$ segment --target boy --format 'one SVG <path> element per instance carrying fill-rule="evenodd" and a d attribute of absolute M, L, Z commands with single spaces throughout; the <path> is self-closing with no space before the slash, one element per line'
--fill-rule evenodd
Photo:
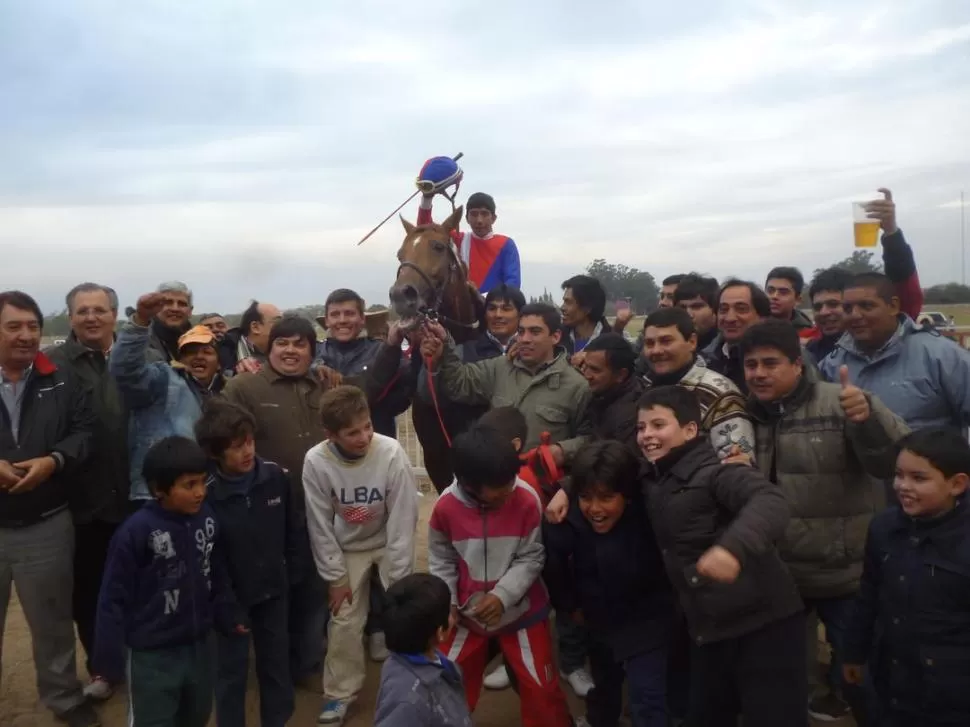
<path fill-rule="evenodd" d="M 122 645 L 128 645 L 127 674 L 129 693 L 129 723 L 138 727 L 206 727 L 212 707 L 211 660 L 208 638 L 214 620 L 224 632 L 243 633 L 219 551 L 213 547 L 222 537 L 212 509 L 204 503 L 207 460 L 205 453 L 194 441 L 180 437 L 165 437 L 146 452 L 142 472 L 155 497 L 121 525 L 112 539 L 99 600 L 93 665 L 97 675 L 114 684 L 123 682 L 126 669 Z"/>
<path fill-rule="evenodd" d="M 566 520 L 559 524 L 544 523 L 543 530 L 547 557 L 544 575 L 556 613 L 572 614 L 573 620 L 586 625 L 590 634 L 589 657 L 595 687 L 587 694 L 587 720 L 591 727 L 616 727 L 622 710 L 623 683 L 626 678 L 633 726 L 638 727 L 668 727 L 665 699 L 666 643 L 672 620 L 673 601 L 663 563 L 650 528 L 639 487 L 637 457 L 621 442 L 608 440 L 591 443 L 578 453 L 572 467 L 571 505 Z"/>
<path fill-rule="evenodd" d="M 455 666 L 438 649 L 447 639 L 454 626 L 451 620 L 451 595 L 447 585 L 441 579 L 429 574 L 417 573 L 406 577 L 390 588 L 386 594 L 384 617 L 387 645 L 391 653 L 383 668 L 374 721 L 375 727 L 473 727 L 466 701 L 460 674 Z"/>
<path fill-rule="evenodd" d="M 481 689 L 484 670 L 496 645 L 516 677 L 521 698 L 521 714 L 523 727 L 566 727 L 572 723 L 554 665 L 548 619 L 549 608 L 548 595 L 540 578 L 545 555 L 541 540 L 541 507 L 535 492 L 516 477 L 521 463 L 507 434 L 477 423 L 453 441 L 452 453 L 456 481 L 442 493 L 435 505 L 429 526 L 429 571 L 447 582 L 451 595 L 451 608 L 459 625 L 444 647 L 448 656 L 462 669 L 469 708 L 474 711 Z"/>
<path fill-rule="evenodd" d="M 745 727 L 795 727 L 807 725 L 807 672 L 803 606 L 794 582 L 773 544 L 784 535 L 790 511 L 782 492 L 755 469 L 741 464 L 721 464 L 708 438 L 700 430 L 701 412 L 695 393 L 674 385 L 650 389 L 641 400 L 638 415 L 638 445 L 651 466 L 645 477 L 647 511 L 671 581 L 680 598 L 695 648 L 691 661 L 691 693 L 688 722 L 693 727 L 734 727 L 739 712 Z"/>
<path fill-rule="evenodd" d="M 525 417 L 520 410 L 512 406 L 504 406 L 491 409 L 480 417 L 478 421 L 481 425 L 489 427 L 500 432 L 510 440 L 515 450 L 519 454 L 521 465 L 518 477 L 532 488 L 539 497 L 544 508 L 547 503 L 548 497 L 542 486 L 540 474 L 531 465 L 526 455 L 522 451 L 523 444 L 528 436 L 528 425 Z"/>
<path fill-rule="evenodd" d="M 866 663 L 871 669 L 871 680 L 877 696 L 876 714 L 869 715 L 869 724 L 885 727 L 947 727 L 970 724 L 970 510 L 965 499 L 970 475 L 970 445 L 958 429 L 934 428 L 915 432 L 900 440 L 894 483 L 899 504 L 877 515 L 870 524 L 860 593 L 851 618 L 846 639 L 843 671 L 846 682 L 862 685 Z"/>
<path fill-rule="evenodd" d="M 254 646 L 256 673 L 259 686 L 260 722 L 263 727 L 284 727 L 294 708 L 294 693 L 289 671 L 289 646 L 287 609 L 288 567 L 294 567 L 299 519 L 291 505 L 289 479 L 280 467 L 255 455 L 255 421 L 247 411 L 227 401 L 215 399 L 207 404 L 202 417 L 195 427 L 197 440 L 210 459 L 207 482 L 208 499 L 222 531 L 223 549 L 234 594 L 251 633 L 220 635 L 217 640 L 216 713 L 218 727 L 243 727 L 245 723 L 245 698 L 248 680 L 250 640 Z"/>
<path fill-rule="evenodd" d="M 317 722 L 341 725 L 364 682 L 366 668 L 362 641 L 368 610 L 371 567 L 377 564 L 383 586 L 389 586 L 413 572 L 414 536 L 417 525 L 417 486 L 406 452 L 396 440 L 374 432 L 366 395 L 354 386 L 339 386 L 325 393 L 320 401 L 325 440 L 307 451 L 303 475 L 311 549 L 320 575 L 329 584 L 329 605 L 332 616 L 328 628 L 328 646 L 323 675 L 324 705 Z"/>

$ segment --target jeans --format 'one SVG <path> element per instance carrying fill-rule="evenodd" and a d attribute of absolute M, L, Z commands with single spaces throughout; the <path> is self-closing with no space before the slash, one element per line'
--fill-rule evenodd
<path fill-rule="evenodd" d="M 325 648 L 325 642 L 329 612 L 327 597 L 327 588 L 325 582 L 314 572 L 306 576 L 302 582 L 290 586 L 288 603 L 289 613 L 288 625 L 289 633 L 290 675 L 294 683 L 298 683 L 321 669 Z"/>
<path fill-rule="evenodd" d="M 139 727 L 207 727 L 212 707 L 212 645 L 208 639 L 204 638 L 186 645 L 146 650 L 130 650 L 129 655 L 129 724 Z"/>
<path fill-rule="evenodd" d="M 560 670 L 566 675 L 585 667 L 588 653 L 588 633 L 586 627 L 576 623 L 566 613 L 557 613 L 555 622 L 558 639 Z"/>
<path fill-rule="evenodd" d="M 661 648 L 636 655 L 621 662 L 615 661 L 611 649 L 606 645 L 594 641 L 590 644 L 589 655 L 592 675 L 596 685 L 586 698 L 588 723 L 593 727 L 616 727 L 622 711 L 623 684 L 626 679 L 633 727 L 667 727 L 666 688 L 667 652 Z"/>
<path fill-rule="evenodd" d="M 243 727 L 245 723 L 245 702 L 249 669 L 249 648 L 252 641 L 259 692 L 260 727 L 284 727 L 294 711 L 294 691 L 289 672 L 287 617 L 287 606 L 285 598 L 277 597 L 252 606 L 248 610 L 249 634 L 218 635 L 216 697 L 217 727 Z"/>
<path fill-rule="evenodd" d="M 804 599 L 807 612 L 815 612 L 825 627 L 826 638 L 831 647 L 830 684 L 834 691 L 838 692 L 849 705 L 859 727 L 864 727 L 867 703 L 869 699 L 866 688 L 845 683 L 842 674 L 842 657 L 844 640 L 849 618 L 855 597 L 854 595 L 827 599 Z M 817 642 L 817 633 L 811 633 L 812 642 Z"/>
<path fill-rule="evenodd" d="M 41 522 L 21 528 L 0 528 L 0 655 L 3 647 L 3 629 L 12 586 L 16 585 L 18 596 L 30 631 L 34 665 L 37 677 L 37 687 L 41 702 L 54 713 L 60 715 L 76 707 L 84 701 L 76 669 L 76 648 L 72 610 L 74 530 L 70 513 L 64 510 Z"/>

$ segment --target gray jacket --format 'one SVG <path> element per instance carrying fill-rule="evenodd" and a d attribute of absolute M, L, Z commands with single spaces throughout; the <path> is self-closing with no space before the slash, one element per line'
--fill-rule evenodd
<path fill-rule="evenodd" d="M 826 381 L 839 382 L 839 367 L 847 365 L 852 384 L 875 395 L 913 430 L 937 426 L 949 426 L 964 429 L 970 424 L 970 352 L 931 329 L 918 326 L 908 317 L 902 315 L 897 331 L 879 351 L 870 356 L 859 350 L 849 332 L 843 335 L 833 352 L 820 363 L 820 370 Z"/>
<path fill-rule="evenodd" d="M 392 653 L 385 662 L 382 671 L 374 722 L 375 727 L 472 727 L 473 723 L 469 711 L 461 678 L 454 665 L 443 658 L 441 665 L 432 663 L 422 656 Z"/>

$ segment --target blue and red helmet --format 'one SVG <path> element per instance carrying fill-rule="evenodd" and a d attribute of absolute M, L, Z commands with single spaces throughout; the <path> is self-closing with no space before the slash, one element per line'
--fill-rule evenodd
<path fill-rule="evenodd" d="M 463 172 L 454 159 L 446 156 L 436 156 L 427 160 L 422 167 L 416 180 L 417 187 L 425 192 L 438 192 L 461 182 L 463 176 Z"/>

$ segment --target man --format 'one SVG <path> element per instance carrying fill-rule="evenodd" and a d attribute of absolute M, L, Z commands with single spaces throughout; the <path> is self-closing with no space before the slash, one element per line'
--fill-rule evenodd
<path fill-rule="evenodd" d="M 376 358 L 382 346 L 381 341 L 360 336 L 366 325 L 365 302 L 354 290 L 339 289 L 332 292 L 326 300 L 324 322 L 328 337 L 317 345 L 315 362 L 339 374 L 343 383 L 356 385 L 367 393 L 371 411 L 374 431 L 393 438 L 397 436 L 396 417 L 408 409 L 411 390 L 400 378 L 379 390 L 368 381 Z M 406 360 L 398 366 L 408 364 Z"/>
<path fill-rule="evenodd" d="M 784 266 L 772 269 L 768 274 L 765 286 L 765 291 L 768 296 L 770 304 L 771 316 L 780 320 L 789 321 L 803 337 L 810 338 L 814 336 L 813 323 L 799 308 L 804 284 L 804 277 L 797 268 Z"/>
<path fill-rule="evenodd" d="M 683 277 L 677 285 L 674 295 L 674 304 L 685 309 L 692 318 L 698 339 L 697 344 L 698 350 L 702 350 L 712 344 L 717 335 L 717 315 L 716 311 L 719 288 L 718 282 L 715 278 L 704 276 L 694 273 L 689 273 Z"/>
<path fill-rule="evenodd" d="M 267 364 L 256 373 L 243 373 L 231 379 L 223 395 L 250 413 L 256 421 L 255 440 L 257 455 L 281 465 L 289 474 L 293 499 L 300 514 L 300 521 L 305 523 L 305 507 L 302 477 L 304 458 L 309 449 L 325 439 L 320 407 L 324 386 L 310 371 L 316 345 L 316 334 L 310 322 L 297 316 L 285 316 L 271 328 L 267 346 Z M 290 588 L 289 621 L 291 664 L 291 674 L 295 683 L 303 683 L 320 669 L 324 648 L 327 611 L 325 586 L 316 572 L 306 532 L 299 536 L 300 547 L 299 562 L 290 571 L 295 574 Z"/>
<path fill-rule="evenodd" d="M 567 441 L 576 437 L 591 395 L 587 382 L 569 363 L 566 352 L 560 348 L 562 321 L 559 313 L 554 307 L 544 304 L 528 304 L 522 308 L 517 334 L 517 355 L 513 358 L 501 356 L 474 363 L 463 363 L 443 327 L 436 323 L 430 325 L 420 351 L 437 368 L 438 385 L 448 400 L 473 405 L 516 406 L 527 420 L 528 432 L 522 451 L 533 449 L 541 443 L 542 433 L 548 432 L 552 441 L 568 447 Z M 562 675 L 579 696 L 585 696 L 594 686 L 585 666 L 586 654 L 583 632 L 580 626 L 565 618 L 559 626 Z"/>
<path fill-rule="evenodd" d="M 499 284 L 521 288 L 521 275 L 519 254 L 515 241 L 510 237 L 494 233 L 493 227 L 497 219 L 495 201 L 490 195 L 477 191 L 469 197 L 466 204 L 465 218 L 471 228 L 471 232 L 462 233 L 456 230 L 452 232 L 452 238 L 461 259 L 467 267 L 469 280 L 483 295 Z M 432 224 L 432 204 L 436 192 L 423 194 L 417 219 L 417 225 Z M 419 179 L 435 174 L 427 165 L 436 160 L 429 160 Z"/>
<path fill-rule="evenodd" d="M 88 457 L 94 417 L 85 387 L 70 370 L 58 368 L 39 351 L 44 317 L 35 301 L 23 292 L 11 291 L 0 293 L 0 631 L 2 635 L 13 583 L 30 630 L 38 690 L 41 702 L 71 727 L 96 727 L 101 722 L 86 701 L 76 672 L 76 651 L 72 609 L 74 531 L 69 506 L 69 493 L 74 485 L 73 476 Z"/>
<path fill-rule="evenodd" d="M 846 366 L 854 383 L 877 396 L 913 430 L 936 426 L 949 426 L 964 429 L 970 424 L 970 352 L 933 330 L 918 326 L 902 312 L 895 286 L 887 276 L 875 272 L 857 275 L 846 285 L 843 297 L 846 330 L 835 349 L 820 365 L 822 375 L 829 381 L 838 381 L 841 368 Z"/>
<path fill-rule="evenodd" d="M 710 369 L 729 379 L 743 393 L 747 392 L 742 365 L 737 350 L 737 345 L 746 330 L 753 325 L 771 316 L 771 304 L 766 294 L 753 282 L 731 279 L 721 286 L 717 301 L 718 321 L 719 333 L 710 345 L 700 353 Z"/>
<path fill-rule="evenodd" d="M 178 281 L 170 281 L 159 285 L 156 293 L 162 296 L 163 304 L 151 322 L 151 332 L 149 348 L 161 356 L 163 361 L 168 362 L 177 360 L 178 338 L 191 327 L 190 318 L 193 310 L 192 293 L 186 284 Z"/>
<path fill-rule="evenodd" d="M 239 328 L 228 331 L 220 346 L 220 360 L 224 376 L 230 377 L 239 372 L 257 372 L 266 362 L 269 349 L 269 337 L 271 329 L 283 316 L 278 306 L 253 300 L 247 309 L 243 312 Z"/>
<path fill-rule="evenodd" d="M 879 505 L 869 477 L 885 479 L 893 475 L 895 464 L 895 442 L 909 430 L 879 399 L 854 386 L 847 369 L 841 368 L 838 384 L 810 381 L 804 374 L 799 336 L 790 322 L 770 320 L 750 328 L 738 343 L 750 392 L 748 409 L 756 423 L 756 459 L 761 471 L 782 489 L 791 507 L 791 520 L 779 550 L 797 584 L 807 609 L 823 621 L 833 654 L 831 672 L 835 695 L 814 695 L 808 710 L 817 720 L 830 721 L 846 715 L 848 708 L 837 696 L 839 690 L 860 718 L 864 714 L 865 698 L 861 691 L 841 684 L 841 656 L 848 615 L 859 588 L 868 524 Z M 815 649 L 817 630 L 806 636 Z"/>
<path fill-rule="evenodd" d="M 657 310 L 646 318 L 643 354 L 649 369 L 645 379 L 648 386 L 677 385 L 695 392 L 701 408 L 703 428 L 709 432 L 712 444 L 719 457 L 723 459 L 741 453 L 751 453 L 754 448 L 754 432 L 750 419 L 745 411 L 743 395 L 729 379 L 698 363 L 696 354 L 697 336 L 690 316 L 682 307 Z"/>
<path fill-rule="evenodd" d="M 659 302 L 659 308 L 667 308 L 675 306 L 674 295 L 680 282 L 685 276 L 684 274 L 674 274 L 666 278 L 662 281 L 662 285 Z"/>
<path fill-rule="evenodd" d="M 73 612 L 78 634 L 89 661 L 93 652 L 97 605 L 110 539 L 129 511 L 128 414 L 107 363 L 115 338 L 114 334 L 118 311 L 118 299 L 114 289 L 92 283 L 82 283 L 71 290 L 65 298 L 72 331 L 63 345 L 50 347 L 45 353 L 59 369 L 71 372 L 90 393 L 94 419 L 90 457 L 78 469 L 72 479 L 70 502 L 75 530 Z M 111 695 L 110 685 L 94 679 L 85 690 L 85 694 L 96 699 L 106 699 Z"/>
<path fill-rule="evenodd" d="M 199 325 L 190 329 L 177 340 L 174 362 L 170 364 L 149 360 L 145 353 L 149 346 L 153 322 L 166 304 L 165 293 L 151 293 L 139 297 L 135 312 L 128 323 L 124 325 L 111 351 L 108 368 L 129 414 L 129 475 L 130 481 L 129 500 L 144 501 L 154 498 L 142 473 L 143 460 L 153 444 L 169 436 L 194 437 L 194 428 L 206 399 L 221 392 L 225 381 L 220 374 L 215 338 L 209 329 Z"/>
<path fill-rule="evenodd" d="M 923 296 L 913 253 L 896 223 L 895 204 L 890 190 L 882 188 L 884 199 L 868 202 L 869 216 L 879 220 L 883 233 L 881 238 L 884 271 L 893 284 L 900 302 L 900 311 L 915 321 L 922 310 Z M 821 361 L 833 351 L 845 330 L 845 316 L 842 303 L 844 290 L 852 275 L 846 271 L 834 268 L 818 272 L 810 287 L 809 292 L 815 314 L 815 322 L 821 334 L 819 338 L 805 345 L 816 361 Z"/>
<path fill-rule="evenodd" d="M 225 319 L 221 314 L 215 313 L 210 313 L 200 316 L 199 324 L 204 326 L 210 329 L 216 338 L 217 342 L 221 343 L 224 339 L 229 329 Z"/>
<path fill-rule="evenodd" d="M 573 359 L 573 365 L 578 366 L 583 362 L 580 355 L 591 340 L 602 334 L 611 330 L 609 323 L 604 318 L 606 303 L 606 292 L 599 280 L 587 275 L 578 275 L 562 282 L 563 298 L 561 309 L 563 330 L 562 344 Z"/>

